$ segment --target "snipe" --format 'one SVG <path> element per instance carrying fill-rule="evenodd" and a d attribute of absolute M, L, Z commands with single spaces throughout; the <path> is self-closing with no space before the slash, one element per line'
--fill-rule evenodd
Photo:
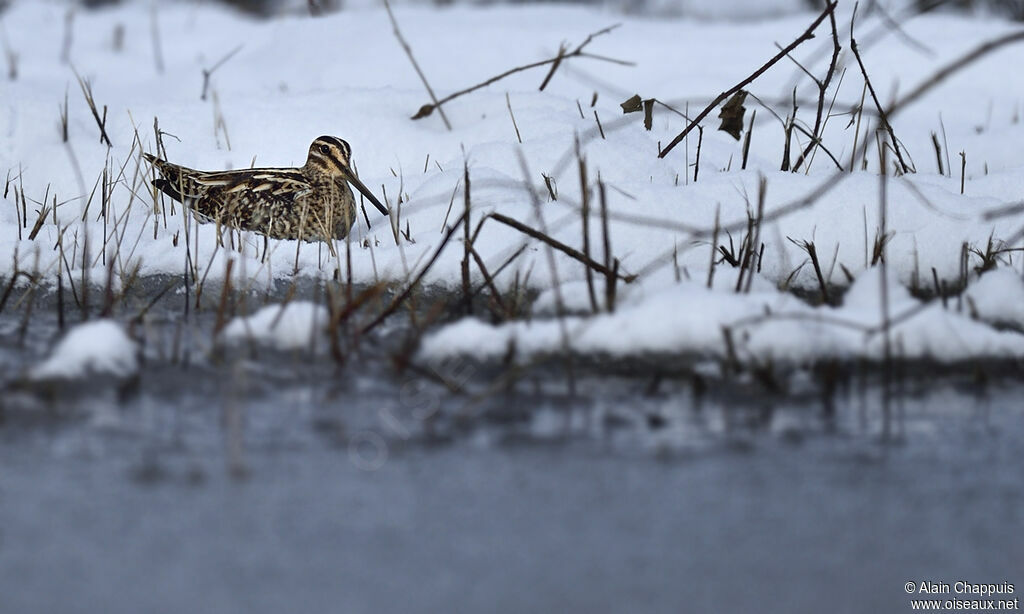
<path fill-rule="evenodd" d="M 201 222 L 212 222 L 235 228 L 257 232 L 272 238 L 328 241 L 346 237 L 357 215 L 354 196 L 349 184 L 355 187 L 384 215 L 388 216 L 388 209 L 361 183 L 350 165 L 351 147 L 343 140 L 330 136 L 320 136 L 311 143 L 305 165 L 298 168 L 258 168 L 229 171 L 199 171 L 171 163 L 149 154 L 143 155 L 157 170 L 162 177 L 153 180 L 153 185 L 171 198 L 189 207 Z"/>

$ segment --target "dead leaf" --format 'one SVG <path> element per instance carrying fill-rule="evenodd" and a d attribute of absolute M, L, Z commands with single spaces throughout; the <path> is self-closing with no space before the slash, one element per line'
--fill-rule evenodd
<path fill-rule="evenodd" d="M 424 118 L 430 116 L 433 112 L 436 106 L 432 104 L 425 104 L 419 109 L 415 115 L 410 118 L 414 120 Z"/>
<path fill-rule="evenodd" d="M 653 120 L 653 113 L 654 99 L 643 100 L 644 118 L 644 126 L 647 131 L 652 130 Z"/>
<path fill-rule="evenodd" d="M 719 113 L 719 117 L 722 121 L 718 129 L 731 135 L 734 139 L 739 140 L 743 129 L 743 118 L 746 110 L 744 104 L 747 93 L 745 90 L 738 90 L 722 107 Z"/>
<path fill-rule="evenodd" d="M 627 114 L 640 111 L 642 108 L 642 98 L 637 94 L 620 104 L 624 114 Z"/>

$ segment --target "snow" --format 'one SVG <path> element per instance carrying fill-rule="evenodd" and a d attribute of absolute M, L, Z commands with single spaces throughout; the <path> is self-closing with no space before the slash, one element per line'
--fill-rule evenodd
<path fill-rule="evenodd" d="M 505 356 L 512 347 L 520 360 L 565 352 L 560 329 L 565 326 L 571 352 L 601 354 L 618 358 L 651 355 L 677 355 L 719 359 L 730 358 L 725 331 L 729 331 L 735 357 L 745 364 L 779 363 L 800 365 L 822 360 L 882 360 L 885 343 L 881 316 L 880 269 L 874 267 L 855 280 L 840 307 L 811 306 L 785 293 L 757 291 L 742 295 L 719 287 L 709 289 L 703 284 L 682 282 L 648 295 L 644 300 L 618 308 L 614 313 L 583 317 L 576 316 L 492 325 L 468 318 L 429 334 L 421 346 L 421 357 L 434 362 L 463 354 L 491 360 Z M 890 341 L 894 357 L 952 362 L 982 357 L 1003 358 L 1024 358 L 1024 334 L 998 331 L 936 301 L 925 304 L 912 297 L 906 289 L 889 280 Z"/>
<path fill-rule="evenodd" d="M 967 289 L 966 296 L 979 319 L 994 324 L 1011 327 L 1024 331 L 1024 280 L 1020 272 L 1004 267 L 987 272 Z"/>
<path fill-rule="evenodd" d="M 222 333 L 226 341 L 238 343 L 251 340 L 283 350 L 297 350 L 312 347 L 313 341 L 326 326 L 329 316 L 326 308 L 307 301 L 296 301 L 283 304 L 273 304 L 263 307 L 251 316 L 235 318 L 225 328 Z"/>
<path fill-rule="evenodd" d="M 137 373 L 139 367 L 138 346 L 120 324 L 108 319 L 100 319 L 82 323 L 70 329 L 55 347 L 48 358 L 31 369 L 28 374 L 29 378 L 35 380 L 72 379 L 98 375 L 107 375 L 119 377 L 128 377 Z"/>
<path fill-rule="evenodd" d="M 211 225 L 193 226 L 178 206 L 162 209 L 151 199 L 137 145 L 153 152 L 156 117 L 170 160 L 200 169 L 301 165 L 311 139 L 327 133 L 348 139 L 363 182 L 392 205 L 402 196 L 400 227 L 412 235 L 397 245 L 388 222 L 374 212 L 353 231 L 352 270 L 356 282 L 405 281 L 427 261 L 463 208 L 463 165 L 470 167 L 473 226 L 492 211 L 507 215 L 581 248 L 580 186 L 574 150 L 577 136 L 588 167 L 592 258 L 605 259 L 594 181 L 606 182 L 611 253 L 637 282 L 620 285 L 616 314 L 568 318 L 576 351 L 721 353 L 722 328 L 781 311 L 807 318 L 760 321 L 737 329 L 739 350 L 796 361 L 829 356 L 879 356 L 880 337 L 824 321 L 844 317 L 864 328 L 878 326 L 878 283 L 872 280 L 870 251 L 881 226 L 877 148 L 869 147 L 867 169 L 837 174 L 823 151 L 800 173 L 780 172 L 783 126 L 769 111 L 748 99 L 748 111 L 758 109 L 747 169 L 739 169 L 743 144 L 716 130 L 715 112 L 704 123 L 699 178 L 694 181 L 697 133 L 663 159 L 655 154 L 685 126 L 677 115 L 658 108 L 651 131 L 643 130 L 641 113 L 623 116 L 618 104 L 634 94 L 661 99 L 692 115 L 802 32 L 816 15 L 792 10 L 801 3 L 780 0 L 757 6 L 772 18 L 721 23 L 686 17 L 641 18 L 606 9 L 556 5 L 427 8 L 400 6 L 394 12 L 436 94 L 442 97 L 516 66 L 554 56 L 563 40 L 574 46 L 591 33 L 619 22 L 622 26 L 593 40 L 587 51 L 636 63 L 630 66 L 577 57 L 565 61 L 543 92 L 537 90 L 546 68 L 525 71 L 444 105 L 453 130 L 446 130 L 438 113 L 414 122 L 408 118 L 429 99 L 379 6 L 364 3 L 317 20 L 300 13 L 261 22 L 211 4 L 127 2 L 98 11 L 76 11 L 67 63 L 60 62 L 66 9 L 58 3 L 16 1 L 1 17 L 8 47 L 18 56 L 18 79 L 0 81 L 0 179 L 14 178 L 0 204 L 0 273 L 38 258 L 45 279 L 56 278 L 59 234 L 72 254 L 105 245 L 121 272 L 139 265 L 141 275 L 182 274 L 188 235 L 193 260 L 215 284 L 234 258 L 234 273 L 256 283 L 297 275 L 328 279 L 345 264 L 322 246 L 272 240 L 265 259 L 261 237 L 243 236 L 240 249 L 216 249 L 218 231 Z M 1024 80 L 1006 78 L 1005 66 L 1020 63 L 1021 48 L 1010 45 L 953 75 L 891 120 L 918 173 L 888 179 L 887 256 L 892 314 L 919 304 L 904 291 L 915 280 L 960 281 L 962 247 L 1017 237 L 1022 215 L 985 215 L 1020 199 L 1024 178 L 1022 158 Z M 934 14 L 905 19 L 897 34 L 877 15 L 861 14 L 856 25 L 861 52 L 881 101 L 895 100 L 961 54 L 1018 26 L 998 19 Z M 995 297 L 1020 291 L 1020 261 L 1008 251 L 1005 273 L 987 273 L 969 290 L 981 321 L 930 304 L 893 329 L 901 352 L 950 360 L 986 354 L 1016 356 L 1020 336 L 989 325 L 1021 323 L 1020 302 Z M 509 289 L 517 274 L 542 295 L 535 316 L 553 313 L 555 279 L 573 312 L 590 310 L 583 266 L 557 251 L 551 269 L 546 247 L 489 219 L 474 246 L 492 272 L 524 243 L 529 248 L 495 279 L 499 289 Z M 561 344 L 558 321 L 539 317 L 497 328 L 469 320 L 437 332 L 423 349 L 428 356 L 457 352 L 501 354 L 511 338 L 525 354 L 555 351 Z M 734 294 L 735 273 L 720 265 L 713 289 L 704 288 L 711 248 L 707 232 L 716 220 L 739 229 L 757 204 L 764 179 L 763 263 L 749 294 Z M 848 167 L 857 125 L 845 111 L 860 101 L 863 82 L 853 57 L 844 51 L 827 100 L 836 99 L 823 142 Z M 782 117 L 789 113 L 795 86 L 801 122 L 812 125 L 817 89 L 793 63 L 784 60 L 747 88 Z M 845 269 L 858 279 L 841 308 L 809 307 L 779 287 L 815 288 L 818 282 L 805 253 L 789 240 L 814 242 L 828 283 L 846 285 Z M 298 327 L 249 318 L 246 335 L 297 348 L 308 343 L 313 307 L 296 305 Z M 461 281 L 461 232 L 423 278 L 428 283 L 454 287 Z M 792 54 L 802 65 L 821 76 L 832 54 L 826 29 Z M 72 69 L 90 82 L 114 147 L 103 146 Z M 105 221 L 90 195 L 106 164 L 115 180 Z M 36 240 L 27 238 L 45 199 L 57 194 L 57 225 L 48 210 Z M 826 195 L 778 217 L 774 213 L 829 183 Z M 57 116 L 67 91 L 69 104 L 68 144 L 61 141 Z M 851 4 L 843 0 L 838 13 L 840 37 L 847 48 Z M 25 187 L 29 220 L 19 220 L 13 190 Z M 691 16 L 717 3 L 695 0 L 675 6 Z M 211 76 L 209 96 L 202 100 L 203 73 L 238 48 Z M 932 134 L 942 143 L 945 174 L 938 174 Z M 107 274 L 98 258 L 86 273 L 101 281 Z M 553 177 L 558 200 L 550 200 L 541 174 Z M 123 25 L 124 49 L 114 49 L 113 32 Z M 542 201 L 538 211 L 527 192 L 532 188 Z M 159 70 L 152 25 L 159 31 Z M 871 118 L 865 113 L 859 141 Z M 483 278 L 473 265 L 474 285 Z"/>

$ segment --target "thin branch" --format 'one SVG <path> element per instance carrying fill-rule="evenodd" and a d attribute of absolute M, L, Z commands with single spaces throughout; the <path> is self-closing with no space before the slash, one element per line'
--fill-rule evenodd
<path fill-rule="evenodd" d="M 210 78 L 215 71 L 229 60 L 241 50 L 245 45 L 240 44 L 215 63 L 211 68 L 207 69 L 206 68 L 202 69 L 203 81 L 203 87 L 201 95 L 201 100 L 206 101 Z"/>
<path fill-rule="evenodd" d="M 446 116 L 440 106 L 443 102 L 438 100 L 433 90 L 414 57 L 411 48 L 402 35 L 392 11 L 388 0 L 384 0 L 384 4 L 393 28 L 393 32 L 401 45 L 427 91 L 433 103 L 432 111 L 435 107 L 439 112 L 441 117 L 447 129 L 451 131 L 452 127 Z"/>
<path fill-rule="evenodd" d="M 615 276 L 627 283 L 631 283 L 637 275 L 624 275 L 618 274 L 604 265 L 589 258 L 577 250 L 516 220 L 497 213 L 490 213 L 489 218 L 509 226 L 560 251 L 605 276 Z"/>
<path fill-rule="evenodd" d="M 892 105 L 888 111 L 890 117 L 916 101 L 923 95 L 954 73 L 999 48 L 1020 41 L 1024 41 L 1024 30 L 1019 30 L 986 42 L 935 72 L 931 77 Z"/>
<path fill-rule="evenodd" d="M 447 231 L 438 247 L 422 269 L 400 294 L 395 297 L 384 311 L 369 323 L 361 328 L 360 334 L 366 334 L 381 323 L 396 311 L 408 297 L 435 263 L 451 238 L 462 223 L 465 213 L 463 213 Z"/>
<path fill-rule="evenodd" d="M 555 57 L 513 68 L 477 84 L 451 94 L 439 100 L 431 93 L 433 104 L 426 104 L 421 107 L 411 119 L 420 119 L 428 116 L 436 109 L 440 110 L 440 106 L 454 99 L 490 85 L 513 74 L 553 63 L 552 68 L 547 74 L 539 89 L 543 90 L 559 65 L 566 59 L 574 57 L 587 57 L 621 65 L 632 66 L 636 64 L 630 62 L 584 53 L 583 49 L 596 37 L 611 32 L 622 24 L 616 24 L 590 34 L 573 51 L 565 52 L 564 47 L 560 47 L 559 52 Z"/>
<path fill-rule="evenodd" d="M 718 96 L 688 124 L 686 128 L 681 132 L 659 153 L 658 157 L 663 158 L 689 134 L 701 120 L 705 118 L 710 112 L 729 97 L 755 80 L 798 46 L 814 37 L 813 31 L 835 10 L 836 2 L 830 2 L 823 11 L 801 35 L 772 58 L 746 78 Z"/>
<path fill-rule="evenodd" d="M 854 24 L 856 15 L 856 4 L 851 21 L 851 29 L 850 33 L 851 49 L 855 57 L 860 68 L 869 92 L 879 114 L 881 124 L 888 134 L 890 138 L 892 146 L 900 165 L 901 169 L 904 174 L 910 172 L 910 168 L 904 160 L 896 137 L 889 121 L 887 115 L 878 98 L 874 88 L 870 80 L 864 64 L 861 58 L 856 40 L 853 35 Z"/>
<path fill-rule="evenodd" d="M 824 79 L 819 81 L 812 76 L 819 88 L 819 94 L 814 125 L 810 142 L 792 167 L 795 172 L 800 168 L 809 154 L 821 141 L 821 136 L 825 97 L 829 86 L 833 78 L 841 48 L 838 37 L 837 26 L 833 10 L 829 14 L 830 25 L 833 44 L 833 53 L 831 57 L 830 64 Z"/>

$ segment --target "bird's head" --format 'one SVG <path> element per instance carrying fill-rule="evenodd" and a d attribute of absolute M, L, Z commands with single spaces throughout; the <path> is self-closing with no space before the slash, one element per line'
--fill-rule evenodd
<path fill-rule="evenodd" d="M 330 136 L 322 136 L 315 139 L 312 143 L 309 150 L 306 167 L 329 176 L 338 181 L 344 181 L 349 183 L 361 193 L 385 216 L 389 214 L 388 210 L 357 177 L 351 166 L 351 147 L 346 141 Z"/>

